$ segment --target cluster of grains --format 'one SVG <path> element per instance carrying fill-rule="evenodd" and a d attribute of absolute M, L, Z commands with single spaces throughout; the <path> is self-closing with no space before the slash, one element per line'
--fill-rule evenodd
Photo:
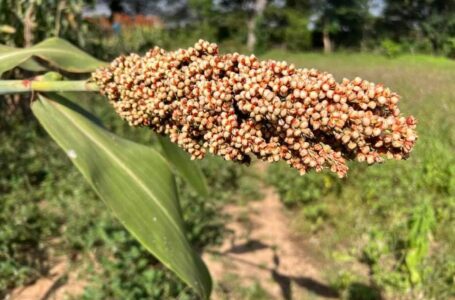
<path fill-rule="evenodd" d="M 253 155 L 262 160 L 271 162 L 283 160 L 303 174 L 310 169 L 320 170 L 328 168 L 342 177 L 348 170 L 346 159 L 356 159 L 371 164 L 380 162 L 385 158 L 402 159 L 408 156 L 416 140 L 416 121 L 412 116 L 404 117 L 397 106 L 400 97 L 383 86 L 358 78 L 337 83 L 331 74 L 311 69 L 300 69 L 291 64 L 272 60 L 260 61 L 256 57 L 237 54 L 219 54 L 217 45 L 201 40 L 194 47 L 168 52 L 157 47 L 151 50 L 144 56 L 133 54 L 115 59 L 109 67 L 99 69 L 92 75 L 102 93 L 108 97 L 118 114 L 132 126 L 147 126 L 159 133 L 168 135 L 170 139 L 191 154 L 193 159 L 201 159 L 207 151 L 230 160 L 248 163 Z"/>

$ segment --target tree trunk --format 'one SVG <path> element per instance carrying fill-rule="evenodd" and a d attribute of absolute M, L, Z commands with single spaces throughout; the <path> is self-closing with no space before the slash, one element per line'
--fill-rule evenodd
<path fill-rule="evenodd" d="M 24 47 L 30 47 L 33 45 L 34 37 L 34 30 L 36 26 L 35 21 L 35 14 L 34 16 L 35 10 L 34 12 L 35 5 L 34 1 L 31 1 L 25 12 L 23 23 L 24 25 Z"/>
<path fill-rule="evenodd" d="M 248 20 L 247 25 L 248 32 L 247 39 L 247 49 L 252 52 L 255 48 L 257 42 L 256 31 L 256 27 L 258 19 L 263 15 L 265 8 L 267 4 L 267 0 L 255 0 L 254 8 L 253 13 L 250 19 Z"/>
<path fill-rule="evenodd" d="M 326 53 L 327 54 L 332 52 L 332 41 L 331 41 L 328 29 L 324 28 L 323 31 L 323 41 L 324 53 Z"/>

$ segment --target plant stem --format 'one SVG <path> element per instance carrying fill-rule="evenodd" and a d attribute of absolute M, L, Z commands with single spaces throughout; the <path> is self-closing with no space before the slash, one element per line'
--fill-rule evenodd
<path fill-rule="evenodd" d="M 78 81 L 55 81 L 21 80 L 0 80 L 0 94 L 22 93 L 35 91 L 40 92 L 74 92 L 78 91 L 83 92 L 94 92 L 99 90 L 98 86 L 94 83 L 88 82 L 84 80 Z"/>

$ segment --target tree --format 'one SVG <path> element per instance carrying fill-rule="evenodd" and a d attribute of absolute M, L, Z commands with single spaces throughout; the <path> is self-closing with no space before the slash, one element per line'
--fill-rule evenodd
<path fill-rule="evenodd" d="M 262 17 L 257 23 L 256 30 L 257 41 L 255 51 L 265 51 L 272 46 L 280 46 L 292 51 L 304 51 L 310 49 L 312 42 L 312 34 L 309 28 L 310 8 L 308 1 L 300 1 L 290 0 L 282 3 L 276 1 L 272 1 L 267 6 Z"/>
<path fill-rule="evenodd" d="M 267 0 L 221 0 L 219 1 L 214 1 L 218 10 L 224 15 L 228 15 L 237 17 L 233 24 L 231 21 L 229 25 L 234 27 L 245 26 L 246 24 L 246 46 L 249 51 L 253 51 L 256 46 L 258 41 L 257 34 L 257 27 L 260 22 L 266 8 L 267 4 Z"/>
<path fill-rule="evenodd" d="M 314 0 L 311 5 L 314 13 L 317 18 L 315 25 L 317 30 L 322 33 L 322 41 L 325 53 L 331 53 L 334 47 L 334 41 L 337 41 L 348 47 L 357 46 L 359 45 L 362 38 L 364 27 L 369 14 L 368 7 L 368 0 L 328 0 L 318 1 Z"/>
<path fill-rule="evenodd" d="M 420 44 L 429 43 L 433 52 L 440 52 L 445 42 L 451 37 L 455 37 L 455 0 L 386 0 L 383 19 L 379 27 L 385 36 L 399 42 L 410 42 Z"/>
<path fill-rule="evenodd" d="M 189 0 L 188 5 L 196 23 L 202 28 L 202 37 L 215 36 L 217 41 L 221 41 L 225 39 L 237 40 L 237 42 L 246 42 L 247 47 L 250 51 L 254 50 L 258 41 L 257 34 L 257 26 L 263 15 L 267 4 L 267 0 L 221 0 L 217 1 L 211 0 Z"/>
<path fill-rule="evenodd" d="M 267 4 L 267 0 L 255 0 L 254 5 L 253 12 L 250 17 L 247 24 L 248 29 L 247 42 L 247 47 L 249 51 L 253 51 L 255 48 L 257 41 L 256 32 L 256 28 L 258 21 L 263 15 Z"/>

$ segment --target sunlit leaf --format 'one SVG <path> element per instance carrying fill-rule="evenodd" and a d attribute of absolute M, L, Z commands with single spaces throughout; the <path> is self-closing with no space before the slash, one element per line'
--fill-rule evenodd
<path fill-rule="evenodd" d="M 0 32 L 4 34 L 14 34 L 16 31 L 17 30 L 13 27 L 8 25 L 2 24 L 4 25 L 0 25 Z"/>
<path fill-rule="evenodd" d="M 106 64 L 106 63 L 97 59 L 66 41 L 58 38 L 50 38 L 31 47 L 22 49 L 16 48 L 12 48 L 8 50 L 6 46 L 2 46 L 3 51 L 0 51 L 0 74 L 24 63 L 29 63 L 29 59 L 36 56 L 49 62 L 51 65 L 69 72 L 84 73 L 93 71 L 97 68 Z"/>
<path fill-rule="evenodd" d="M 201 170 L 194 162 L 190 160 L 189 154 L 184 151 L 176 145 L 169 140 L 169 138 L 161 136 L 158 136 L 161 145 L 164 151 L 164 155 L 169 162 L 175 169 L 193 188 L 197 192 L 202 196 L 208 196 L 208 190 L 206 182 L 205 177 Z"/>
<path fill-rule="evenodd" d="M 211 290 L 211 279 L 206 267 L 200 258 L 192 249 L 184 234 L 184 228 L 176 192 L 174 178 L 165 159 L 154 149 L 120 138 L 92 121 L 92 117 L 79 106 L 56 94 L 51 94 L 47 97 L 39 95 L 39 99 L 32 104 L 32 109 L 36 117 L 51 136 L 64 150 L 86 179 L 129 231 L 160 261 L 200 294 L 202 298 L 208 298 Z"/>
<path fill-rule="evenodd" d="M 46 68 L 45 67 L 41 65 L 32 58 L 31 58 L 18 65 L 21 68 L 28 71 L 35 72 L 41 72 L 46 70 Z M 18 50 L 18 49 L 11 47 L 0 45 L 0 56 L 5 53 L 8 53 L 13 52 Z"/>

